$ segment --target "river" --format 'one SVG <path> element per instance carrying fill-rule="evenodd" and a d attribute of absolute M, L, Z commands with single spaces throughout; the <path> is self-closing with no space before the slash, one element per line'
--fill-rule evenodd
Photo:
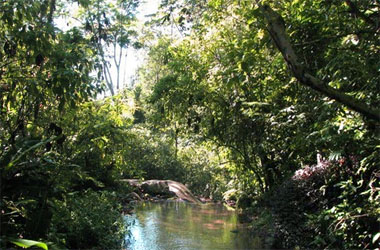
<path fill-rule="evenodd" d="M 173 202 L 150 203 L 146 202 L 139 203 L 136 207 L 135 214 L 126 216 L 129 232 L 126 237 L 127 249 L 134 250 L 162 250 L 213 249 L 260 249 L 262 245 L 261 240 L 257 237 L 252 236 L 248 229 L 242 225 L 238 223 L 238 218 L 236 212 L 227 210 L 227 208 L 220 204 L 197 205 L 184 202 Z"/>

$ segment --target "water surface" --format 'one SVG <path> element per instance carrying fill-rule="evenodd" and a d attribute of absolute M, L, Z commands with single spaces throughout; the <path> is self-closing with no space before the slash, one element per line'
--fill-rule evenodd
<path fill-rule="evenodd" d="M 182 202 L 168 202 L 154 203 L 144 202 L 137 205 L 136 210 L 136 214 L 127 216 L 126 218 L 128 225 L 129 233 L 126 237 L 127 243 L 127 249 L 136 250 L 145 250 L 197 249 L 259 249 L 261 245 L 260 239 L 251 235 L 247 228 L 238 223 L 237 214 L 233 211 L 229 211 L 222 205 L 218 204 L 198 205 Z"/>

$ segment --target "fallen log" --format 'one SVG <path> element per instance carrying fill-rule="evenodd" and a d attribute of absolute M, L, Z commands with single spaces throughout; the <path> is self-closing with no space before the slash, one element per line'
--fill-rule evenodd
<path fill-rule="evenodd" d="M 181 199 L 193 203 L 201 203 L 191 192 L 185 185 L 179 182 L 174 181 L 170 180 L 149 180 L 141 182 L 140 180 L 136 179 L 124 179 L 123 182 L 127 182 L 131 186 L 139 188 L 142 193 L 146 193 L 150 195 L 157 195 L 176 196 Z"/>

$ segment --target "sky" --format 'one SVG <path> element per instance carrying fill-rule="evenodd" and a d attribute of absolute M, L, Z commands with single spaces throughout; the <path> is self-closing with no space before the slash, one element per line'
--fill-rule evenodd
<path fill-rule="evenodd" d="M 130 85 L 131 84 L 131 80 L 139 66 L 141 66 L 143 62 L 143 57 L 144 55 L 142 51 L 137 51 L 133 48 L 129 48 L 128 50 L 127 48 L 127 56 L 125 61 L 124 59 L 124 62 L 121 67 L 122 68 L 124 69 L 125 75 L 126 84 Z M 148 15 L 155 13 L 158 9 L 160 2 L 160 0 L 145 0 L 145 1 L 141 3 L 138 9 L 137 19 L 142 21 L 142 23 L 149 20 L 149 17 L 145 17 Z M 124 75 L 124 73 L 121 74 L 121 79 L 123 79 Z"/>

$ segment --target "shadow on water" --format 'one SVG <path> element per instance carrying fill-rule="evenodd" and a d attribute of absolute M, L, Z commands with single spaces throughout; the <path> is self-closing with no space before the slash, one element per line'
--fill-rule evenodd
<path fill-rule="evenodd" d="M 168 202 L 154 203 L 144 202 L 137 205 L 135 214 L 126 216 L 129 232 L 126 237 L 127 249 L 136 250 L 141 250 L 145 249 L 154 250 L 163 249 L 167 250 L 174 249 L 258 249 L 262 248 L 261 240 L 249 233 L 248 229 L 238 223 L 237 215 L 234 211 L 229 211 L 222 205 L 213 204 L 199 205 L 182 202 Z"/>

